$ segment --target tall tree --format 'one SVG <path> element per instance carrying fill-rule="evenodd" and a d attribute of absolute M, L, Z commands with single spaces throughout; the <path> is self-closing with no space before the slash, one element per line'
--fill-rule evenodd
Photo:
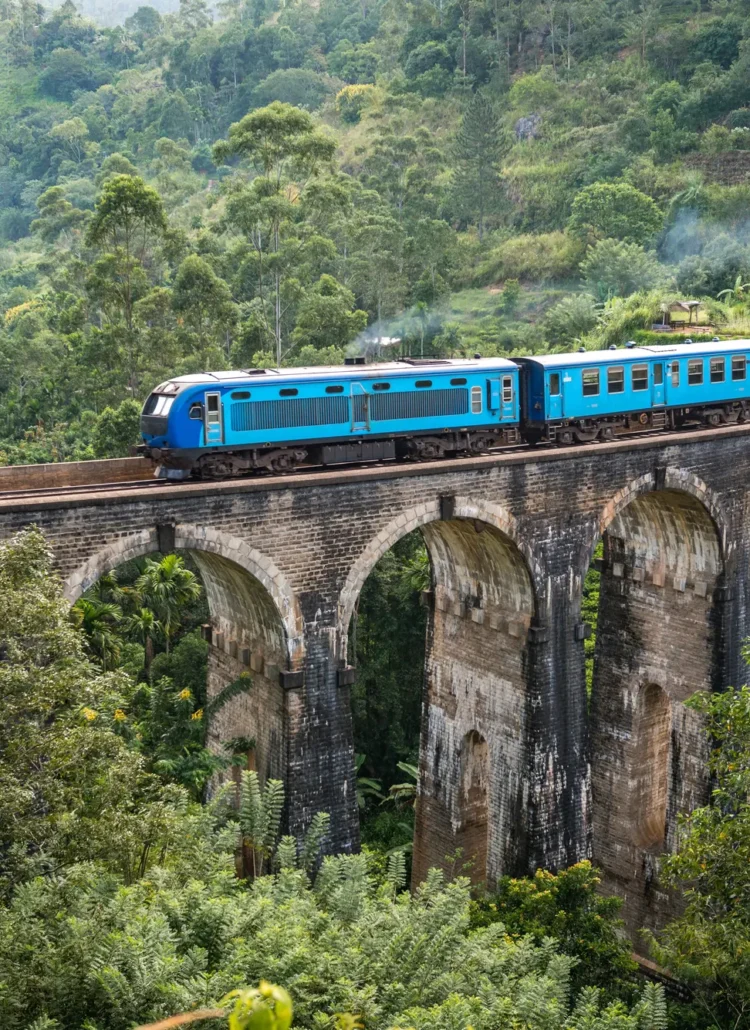
<path fill-rule="evenodd" d="M 139 383 L 137 332 L 134 322 L 134 305 L 144 289 L 145 277 L 143 263 L 151 245 L 165 234 L 168 225 L 160 195 L 138 176 L 116 175 L 105 182 L 86 235 L 88 245 L 105 251 L 91 281 L 93 295 L 105 304 L 110 301 L 109 312 L 119 312 L 123 325 L 123 338 L 129 383 L 132 390 L 137 391 Z"/>
<path fill-rule="evenodd" d="M 242 231 L 250 241 L 257 255 L 259 289 L 264 313 L 270 305 L 273 312 L 270 322 L 273 326 L 277 363 L 281 364 L 283 353 L 283 284 L 292 267 L 291 259 L 297 256 L 297 247 L 285 247 L 286 237 L 293 238 L 297 235 L 295 217 L 306 188 L 322 167 L 331 161 L 336 149 L 336 141 L 318 129 L 309 113 L 288 104 L 274 102 L 266 107 L 252 112 L 230 127 L 227 139 L 214 145 L 214 158 L 222 162 L 235 156 L 247 161 L 253 166 L 256 176 L 248 186 L 240 180 L 235 182 L 227 204 L 227 222 Z M 265 297 L 264 280 L 269 274 L 272 282 L 272 298 Z"/>
<path fill-rule="evenodd" d="M 480 241 L 483 237 L 488 217 L 498 212 L 502 202 L 502 191 L 500 169 L 500 161 L 503 151 L 500 121 L 491 103 L 481 94 L 475 94 L 469 102 L 454 141 L 453 150 L 455 165 L 453 184 L 454 197 L 460 211 L 476 223 Z"/>

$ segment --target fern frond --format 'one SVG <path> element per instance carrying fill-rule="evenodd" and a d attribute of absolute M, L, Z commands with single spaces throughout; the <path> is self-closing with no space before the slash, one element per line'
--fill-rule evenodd
<path fill-rule="evenodd" d="M 297 867 L 297 841 L 292 835 L 285 835 L 281 839 L 276 850 L 275 859 L 276 867 L 280 870 L 289 869 L 293 869 Z"/>
<path fill-rule="evenodd" d="M 265 824 L 261 845 L 268 853 L 272 851 L 277 838 L 285 799 L 284 788 L 282 781 L 270 778 L 265 785 L 262 800 Z"/>
<path fill-rule="evenodd" d="M 303 841 L 300 858 L 300 865 L 306 872 L 311 873 L 318 859 L 323 842 L 330 825 L 330 814 L 323 812 L 319 812 L 314 815 Z"/>
<path fill-rule="evenodd" d="M 394 894 L 404 889 L 406 885 L 406 864 L 404 850 L 399 850 L 393 852 L 388 858 L 386 876 L 386 880 L 391 887 Z"/>
<path fill-rule="evenodd" d="M 267 825 L 258 776 L 256 770 L 242 771 L 239 812 L 241 832 L 247 843 L 256 850 L 260 850 L 265 834 Z"/>

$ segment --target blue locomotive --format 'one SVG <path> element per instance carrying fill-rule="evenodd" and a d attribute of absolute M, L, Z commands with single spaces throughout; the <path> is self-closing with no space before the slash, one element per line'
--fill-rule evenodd
<path fill-rule="evenodd" d="M 141 418 L 144 453 L 158 462 L 164 478 L 226 478 L 259 469 L 284 471 L 302 464 L 323 465 L 414 457 L 433 458 L 461 452 L 479 453 L 504 444 L 520 442 L 519 366 L 505 359 L 452 360 L 406 359 L 397 362 L 367 365 L 355 361 L 341 366 L 288 369 L 254 369 L 181 376 L 162 384 L 147 398 Z"/>
<path fill-rule="evenodd" d="M 252 369 L 181 376 L 160 384 L 146 400 L 141 418 L 142 452 L 159 463 L 158 475 L 170 479 L 231 477 L 262 469 L 278 472 L 304 466 L 477 454 L 505 444 L 551 442 L 563 445 L 609 439 L 628 432 L 702 424 L 712 426 L 742 421 L 750 414 L 747 376 L 749 340 L 621 349 L 508 359 L 405 359 L 395 362 L 367 365 L 355 358 L 340 366 L 287 369 Z"/>

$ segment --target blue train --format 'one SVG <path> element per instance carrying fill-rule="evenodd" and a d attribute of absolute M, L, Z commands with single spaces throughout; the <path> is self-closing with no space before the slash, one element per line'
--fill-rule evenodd
<path fill-rule="evenodd" d="M 629 432 L 700 424 L 714 426 L 745 420 L 750 414 L 747 379 L 750 339 L 702 344 L 684 344 L 519 358 L 416 359 L 368 365 L 355 358 L 340 366 L 287 369 L 252 369 L 181 376 L 160 384 L 146 400 L 141 418 L 143 444 L 138 450 L 158 463 L 158 476 L 169 479 L 233 477 L 261 469 L 278 472 L 306 466 L 476 454 L 507 444 L 550 442 L 565 445 L 610 439 Z"/>

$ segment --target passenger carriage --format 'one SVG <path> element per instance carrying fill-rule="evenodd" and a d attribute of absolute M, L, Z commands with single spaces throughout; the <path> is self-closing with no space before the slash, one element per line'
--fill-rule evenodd
<path fill-rule="evenodd" d="M 649 428 L 677 428 L 690 424 L 722 425 L 746 419 L 750 408 L 747 374 L 750 340 L 741 340 L 693 344 L 689 343 L 639 348 L 631 345 L 621 349 L 550 355 L 516 359 L 522 370 L 522 435 L 530 444 L 545 440 L 565 444 L 613 438 L 617 434 Z"/>

